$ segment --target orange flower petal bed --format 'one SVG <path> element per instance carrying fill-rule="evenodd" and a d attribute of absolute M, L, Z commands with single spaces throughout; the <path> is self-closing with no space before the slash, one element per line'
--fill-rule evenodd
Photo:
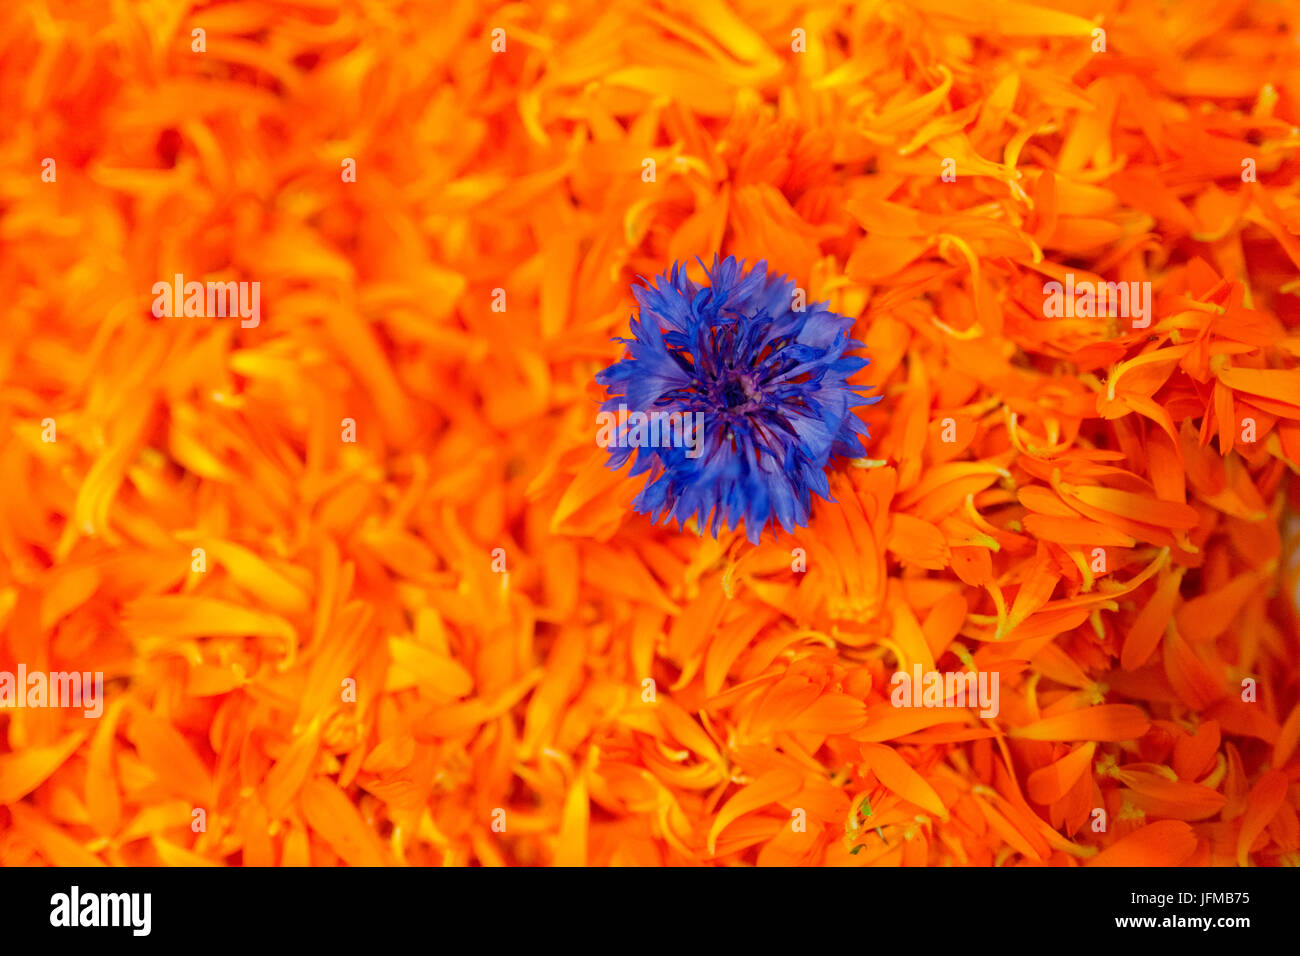
<path fill-rule="evenodd" d="M 15 0 L 0 26 L 0 100 L 8 105 L 0 165 L 0 474 L 0 671 L 102 671 L 105 710 L 0 707 L 0 864 L 236 865 L 1279 865 L 1300 863 L 1300 655 L 1294 513 L 1300 492 L 1300 7 L 1243 0 L 827 3 L 703 0 L 394 3 L 239 0 L 206 6 Z M 836 463 L 808 528 L 750 545 L 740 530 L 715 540 L 631 514 L 636 482 L 607 469 L 594 439 L 598 370 L 619 357 L 636 278 L 717 253 L 766 262 L 853 320 L 871 359 L 868 459 Z M 151 286 L 174 277 L 261 282 L 261 319 L 153 318 Z M 998 675 L 999 710 L 893 706 L 891 677 L 915 669 Z M 1151 283 L 1151 321 L 1046 313 L 1044 285 L 1072 281 Z"/>

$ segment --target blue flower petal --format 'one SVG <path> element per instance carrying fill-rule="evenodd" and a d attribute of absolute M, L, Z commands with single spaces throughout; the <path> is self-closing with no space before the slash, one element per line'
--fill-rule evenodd
<path fill-rule="evenodd" d="M 704 286 L 691 281 L 679 263 L 653 282 L 632 289 L 641 314 L 631 320 L 624 358 L 597 374 L 596 381 L 607 389 L 602 411 L 678 416 L 676 423 L 705 421 L 695 446 L 683 441 L 690 429 L 658 427 L 638 436 L 630 425 L 617 430 L 622 441 L 610 447 L 609 467 L 619 469 L 635 454 L 631 475 L 650 474 L 633 503 L 635 511 L 682 526 L 691 519 L 714 535 L 744 525 L 747 538 L 757 544 L 768 525 L 788 531 L 808 524 L 812 493 L 830 500 L 825 470 L 833 457 L 862 457 L 868 429 L 852 410 L 879 401 L 879 396 L 863 397 L 869 389 L 847 382 L 869 362 L 847 352 L 863 347 L 850 336 L 852 320 L 830 311 L 823 302 L 795 309 L 795 283 L 786 277 L 769 275 L 764 261 L 746 270 L 743 260 L 715 258 Z"/>

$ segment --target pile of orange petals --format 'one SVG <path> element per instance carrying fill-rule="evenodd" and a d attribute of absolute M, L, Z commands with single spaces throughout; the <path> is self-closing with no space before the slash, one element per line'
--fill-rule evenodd
<path fill-rule="evenodd" d="M 1297 615 L 1300 417 L 1300 6 L 1244 0 L 925 0 L 855 4 L 706 0 L 316 4 L 242 0 L 201 7 L 13 0 L 0 27 L 0 101 L 9 105 L 0 157 L 0 475 L 0 670 L 103 672 L 104 712 L 0 705 L 0 863 L 78 865 L 1295 865 L 1300 862 L 1300 622 Z M 809 527 L 759 544 L 654 525 L 629 507 L 639 483 L 607 468 L 596 438 L 597 371 L 620 357 L 636 278 L 717 254 L 762 260 L 850 318 L 871 359 L 868 459 L 835 463 Z M 150 287 L 174 276 L 261 282 L 262 321 L 152 317 Z M 895 707 L 892 679 L 915 670 L 997 677 L 998 707 Z M 1048 314 L 1045 286 L 1068 282 L 1150 284 L 1150 318 Z"/>

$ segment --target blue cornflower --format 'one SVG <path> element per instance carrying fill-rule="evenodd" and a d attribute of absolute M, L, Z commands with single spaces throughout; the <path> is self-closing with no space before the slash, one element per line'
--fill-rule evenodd
<path fill-rule="evenodd" d="M 636 512 L 683 523 L 693 516 L 716 537 L 720 527 L 735 528 L 743 522 L 748 539 L 756 544 L 770 520 L 789 531 L 808 522 L 812 491 L 830 500 L 825 468 L 832 456 L 862 457 L 868 430 L 851 409 L 880 399 L 859 397 L 867 388 L 849 385 L 847 379 L 869 362 L 844 352 L 863 347 L 848 335 L 853 320 L 830 311 L 824 303 L 794 309 L 795 282 L 785 277 L 768 276 L 765 261 L 746 271 L 744 261 L 715 259 L 706 285 L 696 284 L 677 263 L 657 284 L 632 288 L 641 312 L 632 321 L 625 357 L 595 377 L 608 390 L 601 415 L 621 414 L 608 465 L 617 470 L 640 447 L 631 475 L 651 474 L 633 503 Z M 636 420 L 638 411 L 647 417 L 675 415 L 689 423 L 686 441 L 647 441 Z M 704 423 L 700 435 L 688 433 L 692 420 Z"/>

